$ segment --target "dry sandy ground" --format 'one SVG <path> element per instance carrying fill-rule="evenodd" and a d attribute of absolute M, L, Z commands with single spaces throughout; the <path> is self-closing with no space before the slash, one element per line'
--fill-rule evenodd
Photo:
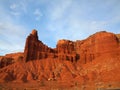
<path fill-rule="evenodd" d="M 104 83 L 105 84 L 101 83 L 93 84 L 88 84 L 80 85 L 79 83 L 71 82 L 72 83 L 68 82 L 63 82 L 51 81 L 47 81 L 41 82 L 43 81 L 39 81 L 35 82 L 37 81 L 33 81 L 31 82 L 24 83 L 22 82 L 12 82 L 4 83 L 0 83 L 0 90 L 120 90 L 120 82 Z"/>

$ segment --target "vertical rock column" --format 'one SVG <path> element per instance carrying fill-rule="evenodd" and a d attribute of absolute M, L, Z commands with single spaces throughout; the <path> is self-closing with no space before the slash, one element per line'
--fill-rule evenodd
<path fill-rule="evenodd" d="M 53 57 L 54 59 L 55 54 L 54 50 L 50 48 L 46 45 L 41 42 L 43 41 L 38 40 L 38 35 L 36 30 L 32 30 L 32 31 L 28 37 L 27 37 L 24 51 L 24 61 L 27 61 L 25 62 L 32 60 L 37 60 L 42 59 L 49 58 Z"/>
<path fill-rule="evenodd" d="M 37 31 L 36 30 L 32 30 L 31 34 L 27 37 L 24 51 L 24 59 L 27 63 L 27 61 L 36 59 L 37 58 L 36 54 L 37 56 L 37 51 L 36 53 L 37 49 L 37 42 L 39 41 L 38 38 Z"/>

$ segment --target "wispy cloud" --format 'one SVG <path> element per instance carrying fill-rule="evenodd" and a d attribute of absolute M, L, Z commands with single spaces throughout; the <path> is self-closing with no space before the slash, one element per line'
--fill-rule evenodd
<path fill-rule="evenodd" d="M 48 18 L 49 16 L 51 20 L 58 20 L 63 19 L 63 18 L 67 11 L 70 7 L 72 4 L 72 0 L 62 0 L 60 1 L 55 1 L 51 3 L 48 9 L 49 14 Z"/>
<path fill-rule="evenodd" d="M 27 13 L 27 4 L 22 1 L 20 2 L 13 3 L 9 6 L 11 10 L 12 11 L 10 11 L 12 15 L 17 16 L 19 16 L 24 13 Z"/>
<path fill-rule="evenodd" d="M 78 1 L 70 0 L 66 0 L 65 2 L 61 1 L 56 3 L 53 3 L 53 7 L 52 4 L 49 12 L 50 22 L 48 22 L 48 28 L 51 32 L 55 32 L 55 36 L 56 40 L 60 39 L 61 38 L 65 38 L 74 40 L 78 39 L 82 39 L 85 38 L 91 34 L 92 34 L 99 31 L 103 30 L 112 31 L 107 27 L 113 26 L 115 24 L 120 22 L 119 20 L 120 16 L 118 10 L 119 12 L 118 8 L 120 3 L 118 4 L 117 0 L 115 2 L 111 0 L 111 2 L 107 1 L 103 4 L 102 5 L 101 1 L 99 2 L 93 2 L 93 1 L 89 3 L 87 1 L 77 0 Z"/>
<path fill-rule="evenodd" d="M 26 36 L 25 35 L 27 32 L 27 28 L 23 26 L 22 25 L 17 23 L 14 18 L 14 17 L 9 14 L 11 13 L 5 10 L 7 9 L 3 8 L 1 10 L 0 8 L 0 12 L 2 12 L 2 14 L 0 16 L 0 49 L 1 47 L 0 51 L 0 55 L 2 55 L 7 53 L 16 52 L 14 51 L 18 52 L 23 51 L 25 39 Z M 12 11 L 16 10 L 17 6 L 15 4 L 10 7 L 10 8 L 14 10 Z"/>
<path fill-rule="evenodd" d="M 0 25 L 0 37 L 1 35 L 0 43 L 0 47 L 4 50 L 5 48 L 6 51 L 10 53 L 10 52 L 17 51 L 23 51 L 25 39 L 26 30 L 23 26 L 19 25 L 16 24 L 10 21 L 6 21 L 8 22 L 2 22 Z M 1 51 L 0 53 L 2 53 Z"/>
<path fill-rule="evenodd" d="M 39 20 L 40 20 L 42 16 L 42 14 L 40 10 L 41 9 L 35 9 L 34 14 L 36 18 L 34 19 Z"/>
<path fill-rule="evenodd" d="M 10 7 L 13 11 L 14 10 L 18 7 L 18 5 L 14 3 L 15 4 L 10 5 Z"/>

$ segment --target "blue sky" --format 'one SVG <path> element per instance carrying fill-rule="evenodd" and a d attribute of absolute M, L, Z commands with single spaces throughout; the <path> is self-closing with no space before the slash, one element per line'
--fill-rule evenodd
<path fill-rule="evenodd" d="M 7 53 L 23 51 L 24 50 L 25 40 L 26 38 L 32 30 L 33 29 L 37 29 L 38 31 L 40 41 L 41 40 L 46 44 L 51 47 L 55 47 L 58 40 L 60 39 L 79 40 L 87 38 L 90 35 L 94 33 L 99 31 L 104 30 L 115 33 L 120 33 L 120 0 L 0 0 L 0 55 L 3 55 Z"/>

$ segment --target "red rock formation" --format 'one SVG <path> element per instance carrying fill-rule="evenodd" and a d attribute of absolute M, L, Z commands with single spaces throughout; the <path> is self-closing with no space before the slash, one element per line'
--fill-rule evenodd
<path fill-rule="evenodd" d="M 24 59 L 25 61 L 34 60 L 46 58 L 48 57 L 48 54 L 53 53 L 54 55 L 53 51 L 54 52 L 53 50 L 44 44 L 40 41 L 38 39 L 37 31 L 35 30 L 33 30 L 31 34 L 27 37 L 25 48 L 24 53 Z"/>
<path fill-rule="evenodd" d="M 68 60 L 74 62 L 78 60 L 79 58 L 79 56 L 76 51 L 75 46 L 75 42 L 68 40 L 59 40 L 57 44 L 57 45 L 58 59 L 61 60 Z"/>
<path fill-rule="evenodd" d="M 22 61 L 23 59 L 23 53 L 12 53 L 10 54 L 6 54 L 5 56 L 1 56 L 0 59 L 0 68 L 2 68 L 6 66 L 10 65 L 16 62 Z"/>
<path fill-rule="evenodd" d="M 106 32 L 104 31 L 100 32 L 99 32 L 91 36 L 85 40 L 81 41 L 79 41 L 79 40 L 75 42 L 67 40 L 59 40 L 57 44 L 57 46 L 58 56 L 60 60 L 68 60 L 72 61 L 80 59 L 81 64 L 82 63 L 86 63 L 89 62 L 93 60 L 97 57 L 98 57 L 103 54 L 105 53 L 109 53 L 116 52 L 117 48 L 118 50 L 119 45 L 119 41 L 115 34 Z"/>
<path fill-rule="evenodd" d="M 119 40 L 120 43 L 120 34 L 116 34 L 116 35 Z"/>
<path fill-rule="evenodd" d="M 14 62 L 13 58 L 3 57 L 1 57 L 0 60 L 0 68 L 2 68 L 9 65 L 14 63 L 13 60 Z"/>
<path fill-rule="evenodd" d="M 106 32 L 105 31 L 99 32 L 95 34 L 84 40 L 80 41 L 79 40 L 75 42 L 68 40 L 60 40 L 58 41 L 56 49 L 52 49 L 43 44 L 42 42 L 38 40 L 37 30 L 33 30 L 32 32 L 27 38 L 25 47 L 24 56 L 25 61 L 40 59 L 43 59 L 51 57 L 52 58 L 58 57 L 59 60 L 68 60 L 74 62 L 78 60 L 80 60 L 81 63 L 86 63 L 91 61 L 103 54 L 105 53 L 109 53 L 116 52 L 116 51 L 119 46 L 119 41 L 115 34 Z"/>
<path fill-rule="evenodd" d="M 91 82 L 93 83 L 98 82 L 116 82 L 120 81 L 120 45 L 119 38 L 115 34 L 103 31 L 102 32 L 98 32 L 92 35 L 86 39 L 84 40 L 71 41 L 69 40 L 59 40 L 55 49 L 50 48 L 44 44 L 40 41 L 38 39 L 37 31 L 33 30 L 31 34 L 27 37 L 25 46 L 24 55 L 22 53 L 16 56 L 17 55 L 12 54 L 8 54 L 4 57 L 0 57 L 0 67 L 2 67 L 0 70 L 0 82 L 4 82 L 13 81 L 21 82 L 38 81 L 36 80 L 45 81 L 51 81 L 49 80 L 60 81 L 70 83 L 77 82 L 83 84 L 85 84 Z M 6 66 L 9 61 L 14 62 L 11 60 L 7 58 L 12 58 L 15 62 Z M 20 58 L 21 56 L 21 59 L 17 61 L 17 57 L 18 58 Z M 18 61 L 22 61 L 24 60 L 26 62 L 18 62 Z M 6 56 L 6 60 L 2 60 L 5 58 Z M 115 78 L 112 77 L 115 76 Z"/>
<path fill-rule="evenodd" d="M 76 41 L 76 49 L 77 53 L 81 54 L 80 55 L 81 60 L 82 58 L 81 62 L 85 62 L 84 63 L 94 60 L 95 58 L 100 56 L 106 53 L 110 53 L 115 52 L 117 51 L 119 47 L 119 43 L 118 39 L 115 34 L 106 32 L 104 31 L 100 32 L 99 32 L 91 36 L 85 40 L 81 41 Z"/>

